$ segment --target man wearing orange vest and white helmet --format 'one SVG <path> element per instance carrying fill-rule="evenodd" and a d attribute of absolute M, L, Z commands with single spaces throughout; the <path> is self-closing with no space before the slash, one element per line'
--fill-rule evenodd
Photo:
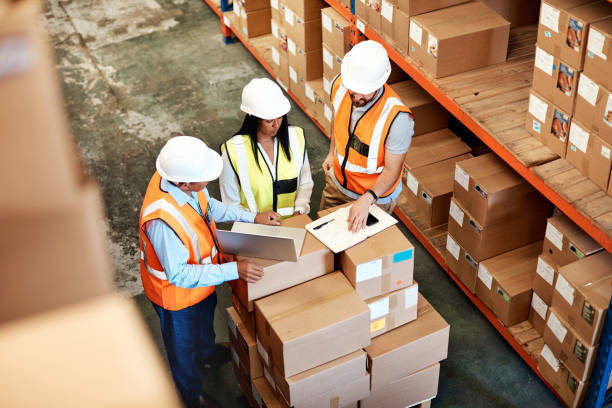
<path fill-rule="evenodd" d="M 370 205 L 375 203 L 387 212 L 391 212 L 401 191 L 401 177 L 404 159 L 413 135 L 414 123 L 412 114 L 386 82 L 391 72 L 390 62 L 385 49 L 379 42 L 365 41 L 356 45 L 344 56 L 341 66 L 341 74 L 335 78 L 332 84 L 331 94 L 334 116 L 329 153 L 322 166 L 326 174 L 326 182 L 321 201 L 321 210 L 354 201 L 349 214 L 349 228 L 355 232 L 365 227 Z"/>
<path fill-rule="evenodd" d="M 263 275 L 263 269 L 252 261 L 224 262 L 216 237 L 215 222 L 240 221 L 279 225 L 279 215 L 272 212 L 257 214 L 243 210 L 236 206 L 228 206 L 210 197 L 206 189 L 208 182 L 217 179 L 221 173 L 223 164 L 220 156 L 199 139 L 188 136 L 179 136 L 170 139 L 161 150 L 156 162 L 156 171 L 149 183 L 140 214 L 139 231 L 141 259 L 140 264 L 142 282 L 146 294 L 158 315 L 172 373 L 182 398 L 188 407 L 217 407 L 217 403 L 204 393 L 198 363 L 206 363 L 216 349 L 213 322 L 216 303 L 215 285 L 239 278 L 249 282 L 257 282 Z"/>

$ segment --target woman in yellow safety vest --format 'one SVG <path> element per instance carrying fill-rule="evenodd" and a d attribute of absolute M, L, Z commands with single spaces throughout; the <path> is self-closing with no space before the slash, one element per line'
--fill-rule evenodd
<path fill-rule="evenodd" d="M 224 167 L 220 180 L 221 198 L 226 205 L 237 204 L 253 212 L 275 211 L 283 217 L 287 217 L 300 213 L 308 213 L 310 209 L 310 200 L 313 184 L 303 129 L 296 126 L 289 126 L 286 115 L 290 109 L 290 103 L 276 83 L 266 78 L 258 78 L 250 81 L 243 90 L 240 109 L 246 113 L 242 126 L 236 134 L 221 146 Z"/>

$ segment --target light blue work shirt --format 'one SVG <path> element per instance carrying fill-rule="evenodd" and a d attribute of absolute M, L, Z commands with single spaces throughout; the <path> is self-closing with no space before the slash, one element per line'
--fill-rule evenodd
<path fill-rule="evenodd" d="M 189 252 L 183 243 L 170 226 L 160 219 L 155 219 L 148 222 L 145 228 L 146 233 L 165 272 L 169 282 L 175 286 L 189 289 L 199 287 L 218 285 L 226 281 L 238 279 L 237 262 L 232 262 L 221 264 L 188 264 Z M 245 211 L 236 205 L 228 206 L 209 196 L 207 189 L 203 189 L 208 201 L 210 215 L 218 222 L 228 222 L 233 221 L 254 222 L 256 213 Z M 201 215 L 203 215 L 197 200 L 197 195 L 194 191 L 189 195 L 173 184 L 162 178 L 161 189 L 169 193 L 181 207 L 188 204 Z"/>

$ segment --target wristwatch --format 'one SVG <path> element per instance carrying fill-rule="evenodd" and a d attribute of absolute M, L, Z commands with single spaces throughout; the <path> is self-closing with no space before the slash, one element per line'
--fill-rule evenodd
<path fill-rule="evenodd" d="M 364 192 L 367 193 L 371 194 L 374 199 L 374 203 L 375 202 L 377 201 L 379 197 L 377 195 L 373 190 L 369 189 L 368 189 Z"/>

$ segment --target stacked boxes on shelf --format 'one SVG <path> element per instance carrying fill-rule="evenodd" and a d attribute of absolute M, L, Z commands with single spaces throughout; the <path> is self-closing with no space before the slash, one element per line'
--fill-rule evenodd
<path fill-rule="evenodd" d="M 270 21 L 272 13 L 270 2 L 270 0 L 238 0 L 233 2 L 233 11 L 237 18 L 238 28 L 246 38 L 252 38 L 264 35 L 270 33 Z"/>

